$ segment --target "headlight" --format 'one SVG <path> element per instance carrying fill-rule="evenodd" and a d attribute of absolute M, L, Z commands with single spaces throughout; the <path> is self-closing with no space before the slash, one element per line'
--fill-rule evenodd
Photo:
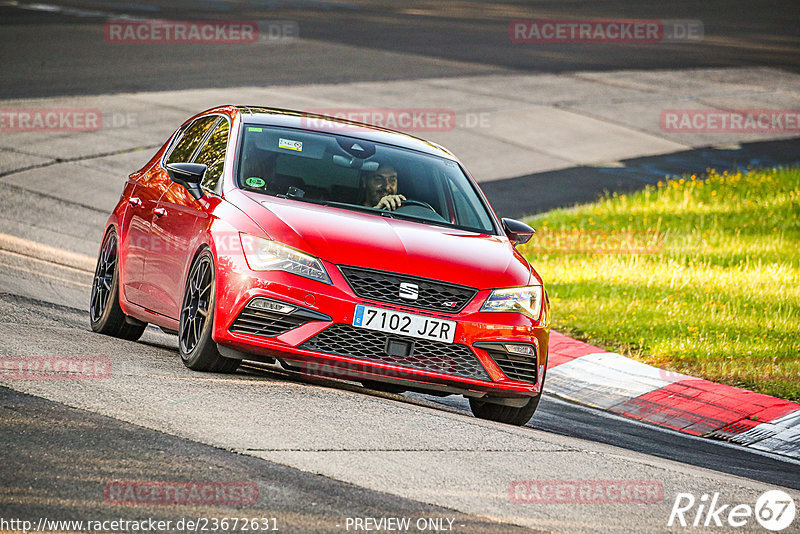
<path fill-rule="evenodd" d="M 320 260 L 314 257 L 282 244 L 275 241 L 246 234 L 240 233 L 241 242 L 248 265 L 253 271 L 284 271 L 315 280 L 328 284 L 332 283 Z"/>
<path fill-rule="evenodd" d="M 527 315 L 533 319 L 538 321 L 541 314 L 543 295 L 543 290 L 541 285 L 516 288 L 500 289 L 493 290 L 480 310 L 483 312 L 518 312 Z"/>

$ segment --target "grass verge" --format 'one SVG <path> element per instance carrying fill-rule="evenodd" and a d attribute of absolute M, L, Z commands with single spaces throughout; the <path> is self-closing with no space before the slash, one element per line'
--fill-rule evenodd
<path fill-rule="evenodd" d="M 800 168 L 783 168 L 719 174 L 711 170 L 704 180 L 694 176 L 666 181 L 629 195 L 610 195 L 595 203 L 549 212 L 528 221 L 538 229 L 533 239 L 520 249 L 543 277 L 552 302 L 554 329 L 652 365 L 800 402 L 800 183 Z"/>

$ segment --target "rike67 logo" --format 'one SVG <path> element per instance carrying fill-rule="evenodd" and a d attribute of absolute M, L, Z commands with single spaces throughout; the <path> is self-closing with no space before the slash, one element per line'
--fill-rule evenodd
<path fill-rule="evenodd" d="M 754 507 L 745 503 L 739 504 L 723 503 L 720 499 L 720 495 L 717 491 L 713 495 L 703 494 L 698 500 L 692 493 L 678 493 L 674 503 L 667 523 L 667 527 L 712 527 L 741 528 L 749 524 L 753 518 L 765 529 L 776 532 L 781 531 L 792 525 L 796 514 L 796 508 L 794 500 L 786 492 L 779 490 L 770 490 L 761 495 L 757 500 Z"/>

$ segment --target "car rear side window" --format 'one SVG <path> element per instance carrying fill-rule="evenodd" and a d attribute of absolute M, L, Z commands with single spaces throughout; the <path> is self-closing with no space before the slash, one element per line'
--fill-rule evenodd
<path fill-rule="evenodd" d="M 210 136 L 205 144 L 199 152 L 194 163 L 205 164 L 207 167 L 201 186 L 207 189 L 213 191 L 216 187 L 222 174 L 230 128 L 227 120 L 222 120 Z"/>
<path fill-rule="evenodd" d="M 205 137 L 206 133 L 210 130 L 219 118 L 216 114 L 211 116 L 203 117 L 196 120 L 185 129 L 166 161 L 167 164 L 172 163 L 190 162 L 192 156 L 197 148 Z"/>

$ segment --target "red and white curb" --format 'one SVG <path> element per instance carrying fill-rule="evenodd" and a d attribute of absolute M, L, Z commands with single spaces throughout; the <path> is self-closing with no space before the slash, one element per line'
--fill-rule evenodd
<path fill-rule="evenodd" d="M 570 338 L 551 330 L 548 367 L 545 390 L 560 397 L 629 417 L 694 435 L 730 441 L 756 449 L 793 457 L 800 458 L 800 404 L 738 388 L 660 369 Z"/>

